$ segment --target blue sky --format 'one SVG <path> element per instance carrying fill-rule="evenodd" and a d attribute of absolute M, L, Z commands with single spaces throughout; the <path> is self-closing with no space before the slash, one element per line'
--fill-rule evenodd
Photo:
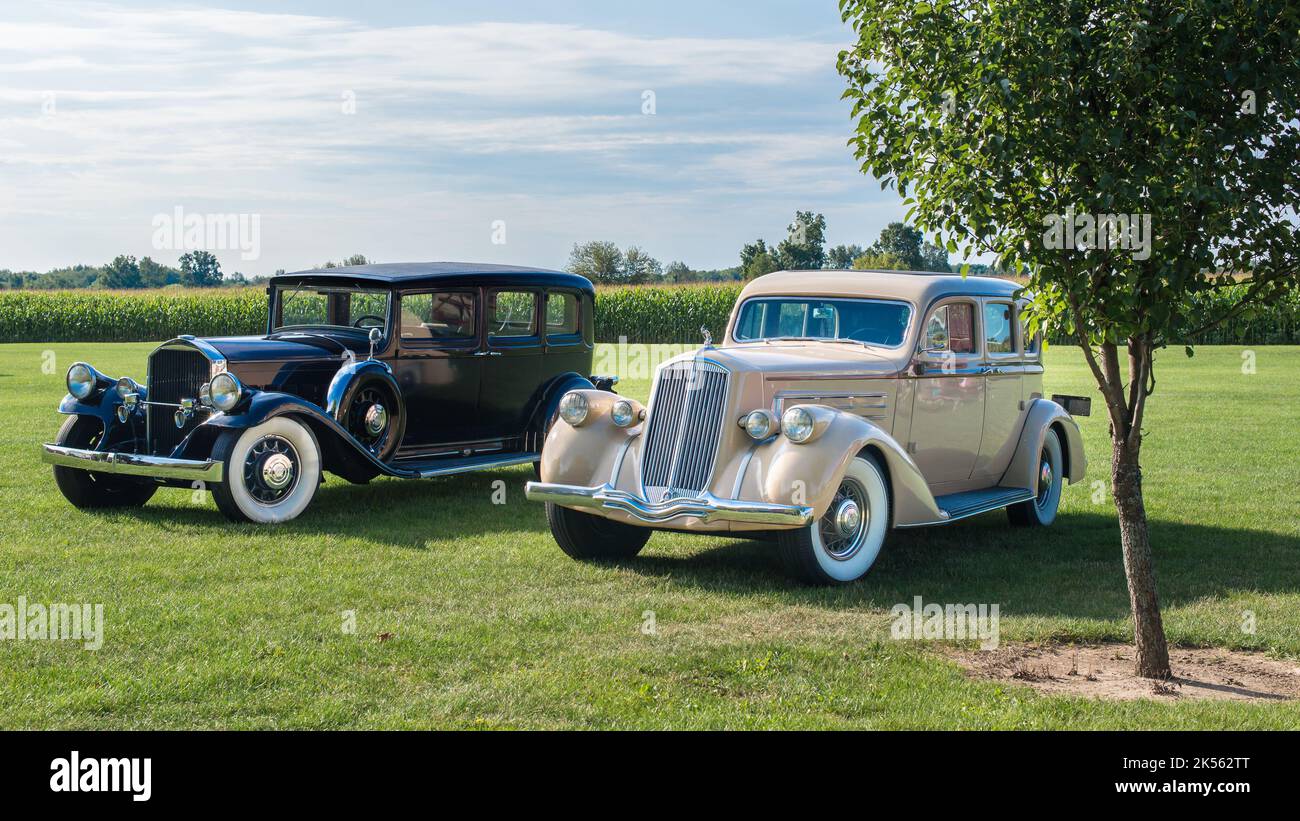
<path fill-rule="evenodd" d="M 218 250 L 224 268 L 253 274 L 304 267 L 357 252 L 381 261 L 461 259 L 561 267 L 574 242 L 604 238 L 700 269 L 735 265 L 740 245 L 759 236 L 778 240 L 797 208 L 826 214 L 830 241 L 868 243 L 904 210 L 898 197 L 860 173 L 845 143 L 852 127 L 833 63 L 850 36 L 833 2 L 617 2 L 261 3 L 227 0 L 218 5 L 60 2 L 0 10 L 0 268 L 40 270 L 128 253 L 174 263 L 178 252 L 153 248 L 153 218 L 181 206 L 187 213 L 260 214 L 260 257 L 243 261 L 238 250 Z M 505 223 L 505 244 L 492 242 L 495 222 Z M 645 91 L 654 93 L 654 114 L 642 113 Z"/>

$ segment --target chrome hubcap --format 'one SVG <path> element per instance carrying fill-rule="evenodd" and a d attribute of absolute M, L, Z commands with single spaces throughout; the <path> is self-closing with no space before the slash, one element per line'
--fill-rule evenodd
<path fill-rule="evenodd" d="M 243 466 L 243 479 L 250 496 L 257 502 L 264 505 L 272 505 L 282 501 L 291 494 L 296 485 L 298 455 L 292 444 L 283 437 L 273 435 L 264 437 L 255 443 L 249 450 Z"/>
<path fill-rule="evenodd" d="M 865 490 L 856 480 L 846 479 L 839 488 L 826 513 L 818 522 L 822 544 L 830 558 L 844 562 L 856 555 L 863 545 L 870 520 L 870 508 Z"/>
<path fill-rule="evenodd" d="M 275 490 L 280 490 L 289 485 L 293 479 L 294 471 L 293 464 L 289 457 L 281 453 L 273 453 L 262 464 L 262 479 L 267 486 Z"/>
<path fill-rule="evenodd" d="M 1054 481 L 1054 474 L 1050 461 L 1045 458 L 1040 465 L 1036 503 L 1041 506 L 1046 502 L 1050 494 Z"/>
<path fill-rule="evenodd" d="M 835 513 L 835 522 L 840 534 L 844 536 L 852 536 L 858 528 L 861 521 L 861 514 L 858 505 L 851 499 L 845 499 L 839 506 Z"/>
<path fill-rule="evenodd" d="M 374 436 L 381 434 L 387 425 L 388 421 L 388 414 L 385 408 L 380 404 L 373 404 L 366 412 L 364 418 L 365 429 L 369 435 Z"/>

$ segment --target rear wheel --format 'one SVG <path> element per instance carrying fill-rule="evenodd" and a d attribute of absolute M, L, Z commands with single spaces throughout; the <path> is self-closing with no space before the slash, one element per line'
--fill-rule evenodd
<path fill-rule="evenodd" d="M 321 479 L 321 462 L 319 446 L 311 430 L 301 423 L 288 417 L 277 417 L 243 431 L 233 430 L 222 433 L 214 446 L 213 458 L 223 461 L 224 480 L 212 487 L 213 496 L 221 512 L 232 520 L 265 523 L 289 521 L 303 512 L 313 498 Z"/>
<path fill-rule="evenodd" d="M 874 459 L 860 456 L 852 459 L 832 501 L 825 514 L 809 526 L 793 530 L 783 530 L 778 533 L 778 550 L 788 571 L 803 582 L 818 585 L 848 584 L 865 576 L 878 557 L 889 529 L 890 509 L 889 489 L 883 471 Z"/>
<path fill-rule="evenodd" d="M 546 507 L 547 519 L 556 542 L 567 555 L 577 560 L 611 560 L 628 559 L 637 555 L 647 542 L 651 532 L 647 529 L 609 520 L 601 517 L 577 511 L 547 502 Z"/>
<path fill-rule="evenodd" d="M 154 494 L 158 485 L 150 480 L 54 465 L 53 472 L 56 484 L 66 499 L 77 508 L 142 507 Z M 59 430 L 55 443 L 62 446 L 81 449 L 95 449 L 103 434 L 103 425 L 97 418 L 86 416 L 69 416 Z"/>
<path fill-rule="evenodd" d="M 1035 499 L 1006 507 L 1010 522 L 1017 526 L 1047 526 L 1053 523 L 1057 514 L 1063 487 L 1063 461 L 1059 439 L 1055 431 L 1049 429 L 1045 434 L 1036 475 Z"/>

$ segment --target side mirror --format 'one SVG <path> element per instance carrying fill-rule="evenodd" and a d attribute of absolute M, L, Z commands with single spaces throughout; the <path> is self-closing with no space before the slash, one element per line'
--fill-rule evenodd
<path fill-rule="evenodd" d="M 368 338 L 370 346 L 369 358 L 373 359 L 375 349 L 383 339 L 383 331 L 377 327 L 372 327 L 368 334 Z"/>

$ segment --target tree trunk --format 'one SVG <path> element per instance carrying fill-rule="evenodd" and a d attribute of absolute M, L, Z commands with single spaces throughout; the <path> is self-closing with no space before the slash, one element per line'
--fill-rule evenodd
<path fill-rule="evenodd" d="M 1136 661 L 1136 675 L 1149 678 L 1166 679 L 1171 677 L 1168 650 L 1159 607 L 1147 519 L 1144 506 L 1139 458 L 1140 443 L 1133 445 L 1123 437 L 1114 437 L 1112 444 L 1112 491 L 1118 513 L 1125 570 L 1135 631 Z"/>

